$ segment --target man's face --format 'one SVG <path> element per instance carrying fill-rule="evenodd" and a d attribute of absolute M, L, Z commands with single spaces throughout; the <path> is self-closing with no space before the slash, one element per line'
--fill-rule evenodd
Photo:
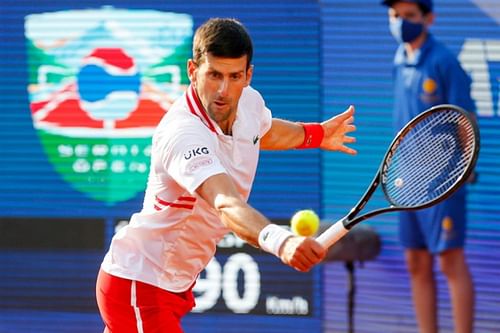
<path fill-rule="evenodd" d="M 388 10 L 389 20 L 395 20 L 399 18 L 415 23 L 424 23 L 424 25 L 427 25 L 426 18 L 422 12 L 417 4 L 403 1 L 398 1 L 393 4 Z"/>
<path fill-rule="evenodd" d="M 197 65 L 191 60 L 188 63 L 188 71 L 189 77 L 197 92 L 202 104 L 212 119 L 220 125 L 222 129 L 225 122 L 232 119 L 236 113 L 239 100 L 243 89 L 249 85 L 253 71 L 252 67 L 247 69 L 247 56 L 236 58 L 226 58 L 216 57 L 210 54 L 206 54 L 201 63 Z"/>

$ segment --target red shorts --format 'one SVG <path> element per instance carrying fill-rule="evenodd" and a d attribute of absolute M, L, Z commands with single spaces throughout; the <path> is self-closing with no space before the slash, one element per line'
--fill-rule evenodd
<path fill-rule="evenodd" d="M 191 290 L 180 293 L 173 293 L 154 286 L 137 281 L 129 280 L 113 276 L 101 270 L 97 278 L 96 291 L 96 297 L 100 313 L 106 326 L 104 332 L 123 333 L 183 333 L 180 323 L 182 317 L 194 307 L 194 297 Z"/>

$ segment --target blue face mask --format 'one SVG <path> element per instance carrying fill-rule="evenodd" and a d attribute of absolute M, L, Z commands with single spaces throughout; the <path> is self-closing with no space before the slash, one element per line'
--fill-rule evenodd
<path fill-rule="evenodd" d="M 423 23 L 415 23 L 399 18 L 390 21 L 390 29 L 391 33 L 398 43 L 409 43 L 413 41 L 423 32 L 424 28 Z"/>

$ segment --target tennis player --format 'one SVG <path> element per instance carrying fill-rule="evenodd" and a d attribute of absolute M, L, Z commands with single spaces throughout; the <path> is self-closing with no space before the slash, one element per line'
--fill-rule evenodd
<path fill-rule="evenodd" d="M 247 203 L 257 166 L 260 149 L 279 150 L 299 148 L 319 148 L 353 154 L 357 152 L 345 145 L 356 140 L 347 133 L 354 131 L 352 106 L 343 113 L 321 123 L 297 123 L 273 118 L 261 95 L 250 86 L 253 71 L 252 60 L 253 48 L 251 38 L 241 23 L 232 19 L 211 19 L 196 30 L 193 45 L 193 58 L 187 62 L 188 73 L 191 83 L 185 95 L 175 102 L 158 126 L 153 137 L 151 168 L 142 210 L 132 215 L 130 223 L 115 235 L 101 266 L 96 288 L 98 306 L 106 326 L 105 332 L 125 333 L 140 332 L 176 333 L 181 331 L 180 319 L 195 306 L 192 289 L 196 279 L 214 255 L 217 244 L 230 230 L 249 243 L 279 257 L 282 262 L 300 271 L 308 271 L 325 257 L 325 249 L 312 238 L 297 237 L 267 219 Z"/>
<path fill-rule="evenodd" d="M 433 207 L 419 211 L 400 213 L 400 238 L 403 246 L 411 281 L 415 311 L 420 333 L 431 333 L 438 332 L 436 284 L 433 270 L 434 256 L 438 257 L 441 270 L 447 279 L 452 305 L 455 333 L 471 333 L 473 328 L 474 306 L 474 294 L 472 278 L 465 258 L 464 249 L 466 229 L 466 192 L 463 186 L 459 191 L 450 198 Z M 439 104 L 455 104 L 471 112 L 475 111 L 475 106 L 470 94 L 471 80 L 461 67 L 455 56 L 431 35 L 428 29 L 434 21 L 433 4 L 431 0 L 386 0 L 381 3 L 389 7 L 388 13 L 391 33 L 400 44 L 395 56 L 394 76 L 395 82 L 394 111 L 395 129 L 398 130 L 411 119 L 430 107 Z"/>

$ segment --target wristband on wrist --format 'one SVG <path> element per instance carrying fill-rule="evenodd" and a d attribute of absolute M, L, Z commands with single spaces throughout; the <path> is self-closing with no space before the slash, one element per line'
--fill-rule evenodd
<path fill-rule="evenodd" d="M 258 241 L 260 248 L 267 252 L 279 257 L 279 252 L 281 248 L 284 243 L 289 237 L 293 236 L 293 233 L 275 224 L 269 224 L 261 230 L 259 234 Z"/>
<path fill-rule="evenodd" d="M 324 131 L 322 125 L 319 123 L 298 123 L 301 124 L 304 130 L 304 139 L 303 143 L 296 148 L 298 149 L 315 148 L 319 147 L 324 137 Z"/>

